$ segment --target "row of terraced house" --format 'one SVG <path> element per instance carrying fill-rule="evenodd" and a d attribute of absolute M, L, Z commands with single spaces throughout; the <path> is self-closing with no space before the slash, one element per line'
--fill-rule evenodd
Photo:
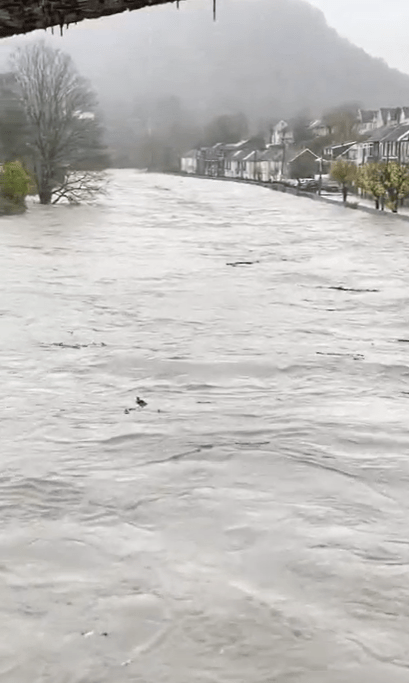
<path fill-rule="evenodd" d="M 267 144 L 262 143 L 259 139 L 250 139 L 232 144 L 218 143 L 210 147 L 203 147 L 190 151 L 181 157 L 181 171 L 188 174 L 239 179 L 266 182 L 278 181 L 287 178 L 310 178 L 327 173 L 332 163 L 339 159 L 345 159 L 357 165 L 380 161 L 397 161 L 404 164 L 409 164 L 409 106 L 374 110 L 359 110 L 354 131 L 356 139 L 326 146 L 321 156 L 310 150 L 307 144 L 295 146 L 293 129 L 286 121 L 281 120 L 273 127 Z M 331 137 L 332 130 L 324 121 L 318 120 L 310 124 L 311 139 Z"/>
<path fill-rule="evenodd" d="M 295 150 L 292 144 L 287 141 L 274 144 L 262 145 L 259 140 L 249 139 L 237 143 L 231 144 L 218 143 L 211 147 L 204 147 L 190 151 L 181 158 L 181 171 L 188 174 L 195 174 L 203 176 L 219 177 L 267 182 L 288 177 L 297 178 L 313 177 L 318 171 L 319 156 L 307 148 Z"/>
<path fill-rule="evenodd" d="M 394 108 L 383 108 L 379 110 L 360 110 L 359 115 L 360 119 L 356 129 L 361 139 L 329 147 L 324 150 L 324 156 L 331 161 L 338 158 L 344 158 L 359 166 L 366 163 L 395 161 L 404 164 L 409 164 L 409 107 L 398 107 Z"/>

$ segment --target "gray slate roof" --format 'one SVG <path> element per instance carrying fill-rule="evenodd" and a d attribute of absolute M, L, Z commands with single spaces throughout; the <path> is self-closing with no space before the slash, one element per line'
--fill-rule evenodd
<path fill-rule="evenodd" d="M 409 124 L 404 124 L 393 128 L 390 131 L 383 139 L 382 137 L 382 142 L 395 142 L 399 141 L 401 137 L 407 135 L 409 132 Z"/>
<path fill-rule="evenodd" d="M 293 157 L 289 163 L 291 163 L 293 162 L 300 157 L 307 154 L 315 158 L 315 159 L 319 159 L 319 156 L 310 150 L 311 149 L 306 148 L 306 149 L 300 151 Z"/>
<path fill-rule="evenodd" d="M 360 110 L 360 116 L 362 124 L 371 123 L 373 122 L 379 111 L 375 110 Z"/>
<path fill-rule="evenodd" d="M 273 145 L 269 147 L 264 151 L 260 154 L 259 161 L 277 161 L 281 159 L 283 154 L 283 149 L 282 145 Z"/>
<path fill-rule="evenodd" d="M 388 116 L 390 113 L 391 121 L 397 121 L 399 117 L 400 110 L 399 106 L 394 108 L 382 108 L 380 109 L 383 121 L 386 124 L 388 120 Z"/>
<path fill-rule="evenodd" d="M 396 129 L 396 125 L 395 127 L 387 126 L 383 126 L 383 127 L 376 129 L 370 137 L 364 142 L 369 143 L 380 142 L 386 135 L 394 129 Z"/>
<path fill-rule="evenodd" d="M 190 151 L 182 155 L 182 158 L 186 159 L 189 158 L 196 158 L 198 153 L 198 151 L 196 150 L 190 150 Z"/>
<path fill-rule="evenodd" d="M 399 140 L 403 136 L 409 133 L 409 124 L 403 124 L 396 126 L 386 126 L 379 129 L 375 131 L 371 137 L 366 140 L 366 143 L 389 142 L 394 142 Z"/>

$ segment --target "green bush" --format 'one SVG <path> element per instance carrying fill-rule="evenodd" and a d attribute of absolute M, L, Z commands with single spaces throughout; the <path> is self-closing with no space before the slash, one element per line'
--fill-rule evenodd
<path fill-rule="evenodd" d="M 0 172 L 0 204 L 6 213 L 12 213 L 13 209 L 17 210 L 25 210 L 25 199 L 31 188 L 32 184 L 32 180 L 29 174 L 19 161 L 5 163 Z"/>

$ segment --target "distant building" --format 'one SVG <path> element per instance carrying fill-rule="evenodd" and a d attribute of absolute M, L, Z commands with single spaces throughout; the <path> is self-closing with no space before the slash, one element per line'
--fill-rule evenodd
<path fill-rule="evenodd" d="M 396 107 L 394 108 L 380 108 L 378 112 L 378 127 L 396 125 L 398 125 L 401 112 L 401 107 Z"/>
<path fill-rule="evenodd" d="M 304 149 L 294 156 L 288 163 L 288 176 L 293 179 L 308 178 L 314 178 L 319 170 L 318 162 L 320 158 L 315 153 L 308 149 Z"/>
<path fill-rule="evenodd" d="M 372 136 L 362 144 L 362 153 L 363 163 L 386 161 L 395 161 L 406 164 L 409 163 L 409 124 L 403 124 L 384 127 L 376 131 L 374 135 Z"/>
<path fill-rule="evenodd" d="M 408 123 L 409 123 L 409 107 L 401 107 L 400 109 L 399 124 L 402 125 Z"/>
<path fill-rule="evenodd" d="M 289 125 L 286 120 L 281 120 L 271 129 L 271 136 L 270 141 L 271 145 L 290 145 L 294 144 L 294 133 L 292 129 Z"/>
<path fill-rule="evenodd" d="M 232 178 L 244 178 L 244 171 L 245 167 L 244 160 L 249 154 L 249 149 L 235 149 L 229 151 L 226 156 L 225 165 L 225 177 Z"/>
<path fill-rule="evenodd" d="M 322 137 L 327 137 L 331 135 L 332 131 L 331 127 L 321 120 L 320 119 L 314 121 L 308 126 L 308 130 L 312 133 L 313 136 L 317 138 Z"/>
<path fill-rule="evenodd" d="M 74 112 L 73 116 L 76 118 L 80 120 L 95 120 L 96 116 L 94 112 L 90 112 L 79 110 L 78 110 Z"/>
<path fill-rule="evenodd" d="M 239 142 L 226 144 L 222 143 L 217 143 L 212 147 L 206 148 L 202 148 L 198 157 L 197 173 L 216 177 L 244 178 L 246 166 L 244 159 L 253 151 L 260 149 L 260 145 L 264 148 L 264 142 L 254 138 L 250 138 Z"/>
<path fill-rule="evenodd" d="M 359 155 L 358 150 L 358 143 L 354 141 L 352 141 L 334 145 L 324 148 L 324 158 L 329 161 L 336 161 L 337 159 L 342 158 L 357 163 Z"/>
<path fill-rule="evenodd" d="M 392 108 L 381 108 L 377 110 L 368 110 L 360 109 L 358 113 L 358 133 L 361 135 L 369 134 L 376 130 L 389 126 L 395 126 L 402 125 L 409 122 L 409 107 L 394 107 Z"/>
<path fill-rule="evenodd" d="M 365 135 L 369 133 L 378 127 L 378 110 L 366 110 L 360 109 L 358 112 L 358 133 L 361 135 Z"/>
<path fill-rule="evenodd" d="M 259 162 L 263 154 L 263 150 L 254 150 L 249 153 L 244 157 L 243 162 L 243 177 L 248 180 L 257 181 L 262 181 L 261 172 Z"/>
<path fill-rule="evenodd" d="M 284 150 L 282 145 L 270 145 L 265 151 L 260 154 L 257 164 L 261 182 L 271 182 L 275 180 L 279 180 L 283 175 L 283 171 L 285 170 L 285 159 Z"/>
<path fill-rule="evenodd" d="M 189 174 L 196 174 L 198 169 L 198 150 L 192 150 L 184 154 L 181 158 L 181 172 Z"/>
<path fill-rule="evenodd" d="M 222 143 L 218 143 L 211 147 L 203 147 L 198 151 L 197 160 L 197 173 L 200 175 L 204 175 L 212 177 L 224 177 L 225 153 L 225 145 Z"/>

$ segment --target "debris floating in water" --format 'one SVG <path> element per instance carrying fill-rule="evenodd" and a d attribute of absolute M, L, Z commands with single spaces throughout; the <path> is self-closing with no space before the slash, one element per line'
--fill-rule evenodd
<path fill-rule="evenodd" d="M 234 262 L 229 262 L 225 265 L 235 267 L 240 266 L 253 265 L 261 262 L 258 261 L 238 261 Z"/>

